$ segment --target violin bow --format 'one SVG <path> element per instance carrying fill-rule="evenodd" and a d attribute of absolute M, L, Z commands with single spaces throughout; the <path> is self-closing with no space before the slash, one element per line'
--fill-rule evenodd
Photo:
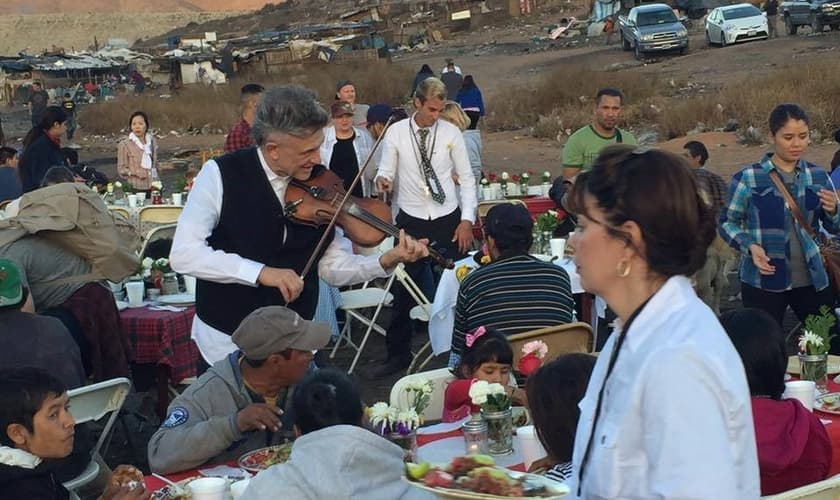
<path fill-rule="evenodd" d="M 300 275 L 301 279 L 305 277 L 311 269 L 314 264 L 316 258 L 320 253 L 331 231 L 334 227 L 339 216 L 342 212 L 343 207 L 350 198 L 353 191 L 358 184 L 365 171 L 369 165 L 373 155 L 382 141 L 393 120 L 393 116 L 388 118 L 382 132 L 375 142 L 365 161 L 359 170 L 349 188 L 345 190 L 345 194 L 335 211 L 323 234 L 302 271 Z"/>

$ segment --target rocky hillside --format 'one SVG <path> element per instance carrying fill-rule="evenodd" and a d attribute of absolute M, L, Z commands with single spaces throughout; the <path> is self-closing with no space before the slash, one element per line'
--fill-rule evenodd
<path fill-rule="evenodd" d="M 140 1 L 132 0 L 2 0 L 0 4 L 0 15 L 15 14 L 52 14 L 93 12 L 100 13 L 135 12 L 196 12 L 219 11 L 239 11 L 259 9 L 269 2 L 262 0 L 144 0 Z M 286 0 L 270 0 L 270 3 L 282 3 Z"/>

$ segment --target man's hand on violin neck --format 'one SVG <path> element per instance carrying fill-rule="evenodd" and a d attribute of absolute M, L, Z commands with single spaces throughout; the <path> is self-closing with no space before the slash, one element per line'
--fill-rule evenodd
<path fill-rule="evenodd" d="M 275 268 L 264 266 L 258 277 L 258 283 L 264 286 L 277 288 L 279 290 L 287 304 L 297 299 L 303 290 L 304 284 L 303 280 L 294 270 Z"/>
<path fill-rule="evenodd" d="M 375 181 L 378 191 L 383 192 L 392 192 L 392 182 L 387 179 L 383 177 L 376 177 Z"/>
<path fill-rule="evenodd" d="M 428 239 L 417 240 L 405 234 L 404 230 L 400 230 L 399 237 L 399 243 L 393 248 L 381 256 L 379 260 L 381 267 L 387 270 L 395 267 L 402 262 L 414 262 L 428 256 L 429 252 L 427 247 Z"/>
<path fill-rule="evenodd" d="M 458 247 L 461 254 L 465 254 L 471 247 L 474 238 L 473 233 L 473 227 L 471 222 L 467 220 L 462 220 L 457 227 L 451 241 L 454 242 L 458 241 Z"/>

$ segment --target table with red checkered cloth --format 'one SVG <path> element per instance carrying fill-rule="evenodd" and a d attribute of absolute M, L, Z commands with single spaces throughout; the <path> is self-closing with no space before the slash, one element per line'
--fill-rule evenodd
<path fill-rule="evenodd" d="M 191 338 L 191 328 L 195 311 L 195 307 L 189 307 L 180 312 L 160 311 L 142 307 L 126 309 L 120 312 L 122 330 L 128 337 L 132 353 L 132 361 L 141 364 L 155 364 L 168 366 L 171 372 L 171 380 L 176 383 L 186 378 L 196 376 L 199 357 L 199 350 Z"/>

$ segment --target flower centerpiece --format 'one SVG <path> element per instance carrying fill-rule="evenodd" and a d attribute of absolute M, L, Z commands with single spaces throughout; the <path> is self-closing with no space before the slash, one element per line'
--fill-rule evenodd
<path fill-rule="evenodd" d="M 417 450 L 416 431 L 420 424 L 421 418 L 417 411 L 413 409 L 403 410 L 391 406 L 384 402 L 378 402 L 367 409 L 368 420 L 374 431 L 401 447 L 405 452 L 405 460 L 410 462 L 415 460 Z"/>
<path fill-rule="evenodd" d="M 542 361 L 546 356 L 548 352 L 548 347 L 542 340 L 534 340 L 536 341 L 527 342 L 522 348 L 522 356 L 519 361 L 518 366 L 518 371 L 524 375 L 528 376 L 538 369 L 542 365 Z"/>
<path fill-rule="evenodd" d="M 529 186 L 530 182 L 531 173 L 528 171 L 526 171 L 521 174 L 520 179 L 520 184 L 523 188 L 523 194 L 527 194 L 527 186 Z"/>
<path fill-rule="evenodd" d="M 555 210 L 549 210 L 544 213 L 537 216 L 534 227 L 534 245 L 537 249 L 537 253 L 548 254 L 549 250 L 550 241 L 559 224 L 558 212 Z"/>
<path fill-rule="evenodd" d="M 500 177 L 500 184 L 503 197 L 507 195 L 507 184 L 510 179 L 510 178 L 509 174 L 505 171 L 503 171 Z"/>
<path fill-rule="evenodd" d="M 473 382 L 468 393 L 473 405 L 479 406 L 481 410 L 481 418 L 487 423 L 488 433 L 488 450 L 489 454 L 502 455 L 512 453 L 513 429 L 513 423 L 511 405 L 511 399 L 504 387 L 500 384 L 478 380 Z"/>
<path fill-rule="evenodd" d="M 544 171 L 542 175 L 542 183 L 545 184 L 551 184 L 551 173 L 548 171 Z"/>
<path fill-rule="evenodd" d="M 800 375 L 802 380 L 813 380 L 820 392 L 827 392 L 827 362 L 831 339 L 835 336 L 830 333 L 836 322 L 836 318 L 830 308 L 826 306 L 821 306 L 819 315 L 810 315 L 806 318 L 803 333 L 799 339 L 799 345 Z"/>
<path fill-rule="evenodd" d="M 480 185 L 484 188 L 485 188 L 489 187 L 490 181 L 488 178 L 489 177 L 482 177 L 480 181 Z"/>
<path fill-rule="evenodd" d="M 155 287 L 160 289 L 162 295 L 178 294 L 178 284 L 177 275 L 172 269 L 169 260 L 165 258 L 159 258 L 152 263 L 152 277 Z"/>

